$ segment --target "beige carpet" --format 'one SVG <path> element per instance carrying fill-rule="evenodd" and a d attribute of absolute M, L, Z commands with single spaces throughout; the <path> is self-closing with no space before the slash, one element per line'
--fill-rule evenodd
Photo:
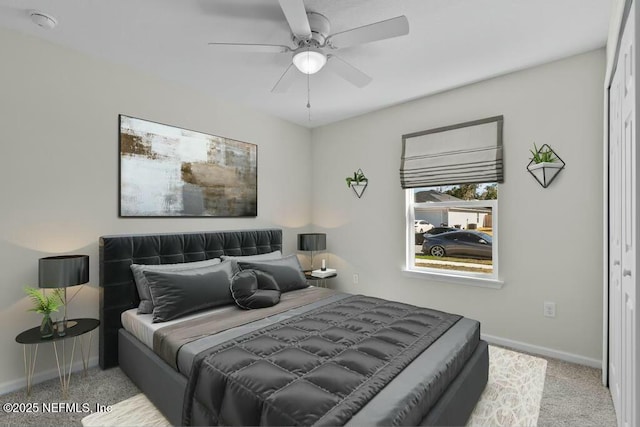
<path fill-rule="evenodd" d="M 467 425 L 474 427 L 536 426 L 544 384 L 547 360 L 495 347 L 489 346 L 490 358 L 489 381 Z M 169 423 L 142 393 L 114 405 L 109 413 L 94 413 L 81 420 L 84 427 L 141 425 L 150 426 L 170 426 Z"/>

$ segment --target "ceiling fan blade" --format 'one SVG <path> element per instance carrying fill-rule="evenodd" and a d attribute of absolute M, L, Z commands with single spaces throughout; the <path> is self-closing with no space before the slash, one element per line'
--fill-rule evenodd
<path fill-rule="evenodd" d="M 303 0 L 279 0 L 280 5 L 293 34 L 299 38 L 303 39 L 307 39 L 311 37 L 311 30 L 304 5 Z"/>
<path fill-rule="evenodd" d="M 360 88 L 364 87 L 372 81 L 371 77 L 335 55 L 328 55 L 328 60 L 325 68 L 337 74 L 352 84 Z"/>
<path fill-rule="evenodd" d="M 295 66 L 291 63 L 274 86 L 270 92 L 277 93 L 283 93 L 287 91 L 291 86 L 298 76 L 298 72 Z"/>
<path fill-rule="evenodd" d="M 261 53 L 283 53 L 291 51 L 293 50 L 289 47 L 284 45 L 258 44 L 234 43 L 222 43 L 212 42 L 207 44 L 221 51 L 236 52 Z"/>
<path fill-rule="evenodd" d="M 395 37 L 405 35 L 409 33 L 409 24 L 406 16 L 402 15 L 397 17 L 334 34 L 327 39 L 327 44 L 334 48 L 341 48 Z"/>

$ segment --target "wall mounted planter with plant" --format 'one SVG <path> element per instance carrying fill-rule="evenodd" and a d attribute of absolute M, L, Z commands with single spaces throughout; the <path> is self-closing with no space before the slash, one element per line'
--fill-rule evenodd
<path fill-rule="evenodd" d="M 534 143 L 534 150 L 530 150 L 533 156 L 527 166 L 527 169 L 536 180 L 545 188 L 547 188 L 565 166 L 564 161 L 553 151 L 549 145 L 543 144 L 539 150 Z"/>
<path fill-rule="evenodd" d="M 357 197 L 361 198 L 365 190 L 368 185 L 368 180 L 361 169 L 359 169 L 353 173 L 353 176 L 350 176 L 345 179 L 348 187 L 351 187 Z"/>

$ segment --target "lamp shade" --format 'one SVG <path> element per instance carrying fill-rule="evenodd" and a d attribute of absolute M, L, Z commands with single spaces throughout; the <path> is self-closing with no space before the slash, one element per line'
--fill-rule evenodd
<path fill-rule="evenodd" d="M 89 256 L 85 255 L 65 255 L 42 258 L 39 261 L 39 288 L 61 288 L 83 284 L 89 282 Z"/>
<path fill-rule="evenodd" d="M 305 251 L 318 251 L 326 249 L 326 233 L 305 233 L 303 234 L 298 234 L 298 250 Z"/>

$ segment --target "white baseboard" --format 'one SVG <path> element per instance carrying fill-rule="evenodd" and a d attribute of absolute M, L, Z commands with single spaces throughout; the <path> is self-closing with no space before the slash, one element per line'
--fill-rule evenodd
<path fill-rule="evenodd" d="M 512 340 L 489 335 L 481 334 L 482 339 L 491 344 L 508 347 L 530 353 L 549 357 L 569 362 L 587 366 L 595 368 L 602 369 L 602 360 L 590 358 L 570 353 L 534 345 Z"/>
<path fill-rule="evenodd" d="M 5 382 L 0 384 L 0 395 L 2 395 L 25 388 L 26 386 L 26 377 L 22 377 L 22 378 Z M 59 376 L 57 367 L 48 370 L 40 372 L 34 374 L 33 379 L 33 385 L 44 382 L 51 379 L 60 377 Z M 77 360 L 72 366 L 72 372 L 77 372 L 83 369 L 82 360 Z M 99 357 L 95 356 L 89 359 L 88 365 L 89 369 L 98 365 Z"/>

